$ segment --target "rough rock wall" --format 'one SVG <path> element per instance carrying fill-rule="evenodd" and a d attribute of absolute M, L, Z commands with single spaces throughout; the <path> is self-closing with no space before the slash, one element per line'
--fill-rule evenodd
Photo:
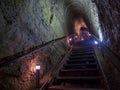
<path fill-rule="evenodd" d="M 35 71 L 36 64 L 40 63 L 41 68 L 40 70 L 40 74 L 41 78 L 40 76 L 41 80 L 46 73 L 47 72 L 55 65 L 59 62 L 67 51 L 67 48 L 65 42 L 64 44 L 65 40 L 66 39 L 62 39 L 62 40 L 52 43 L 42 48 L 30 53 L 29 54 L 19 58 L 15 60 L 7 65 L 3 67 L 0 67 L 0 90 L 36 90 L 36 69 Z M 41 81 L 41 84 L 44 83 L 44 79 L 42 83 Z"/>
<path fill-rule="evenodd" d="M 120 11 L 119 13 L 120 9 L 120 0 L 113 0 L 115 1 L 111 0 L 99 0 L 99 2 L 97 3 L 99 14 L 100 21 L 102 30 L 103 37 L 103 41 L 107 46 L 111 48 L 111 50 L 113 50 L 116 54 L 120 56 L 120 44 L 119 46 L 120 42 Z"/>
<path fill-rule="evenodd" d="M 35 46 L 43 44 L 57 38 L 63 37 L 65 32 L 62 27 L 63 27 L 64 22 L 63 15 L 63 9 L 64 11 L 63 4 L 63 0 L 0 0 L 0 40 L 0 59 L 7 56 L 12 55 L 13 55 L 16 53 L 26 50 Z"/>
<path fill-rule="evenodd" d="M 84 0 L 82 1 L 80 0 L 78 1 L 82 3 L 83 1 L 83 8 L 81 8 L 81 12 L 83 10 L 85 16 L 84 17 L 86 24 L 87 22 L 88 28 L 89 28 L 91 33 L 92 33 L 98 37 L 99 37 L 99 28 L 100 30 L 99 24 L 99 20 L 97 8 L 95 3 L 93 2 L 91 1 L 93 0 Z"/>
<path fill-rule="evenodd" d="M 35 77 L 36 73 L 35 71 L 35 67 L 37 63 L 40 63 L 41 67 L 40 74 L 41 78 L 55 65 L 60 61 L 63 56 L 67 51 L 68 50 L 65 43 L 65 39 L 58 40 L 57 42 L 54 42 L 54 40 L 62 37 L 65 36 L 65 32 L 63 28 L 64 22 L 64 14 L 63 9 L 64 11 L 63 2 L 65 0 L 0 0 L 0 60 L 0 64 L 5 61 L 6 61 L 6 59 L 2 59 L 2 58 L 16 55 L 16 53 L 29 52 L 29 48 L 32 52 L 26 55 L 22 54 L 23 56 L 14 60 L 8 58 L 7 60 L 11 60 L 11 62 L 1 67 L 0 65 L 0 90 L 35 90 L 35 81 L 36 83 Z M 36 50 L 34 48 L 47 43 L 49 42 L 52 41 L 51 43 L 47 44 L 48 45 L 44 47 Z M 36 51 L 32 51 L 33 49 Z"/>

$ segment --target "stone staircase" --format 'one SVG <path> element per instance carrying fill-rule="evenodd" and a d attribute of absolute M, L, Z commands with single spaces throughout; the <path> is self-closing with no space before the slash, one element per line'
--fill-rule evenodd
<path fill-rule="evenodd" d="M 57 76 L 55 80 L 54 85 L 53 85 L 48 88 L 48 90 L 105 90 L 104 80 L 100 69 L 99 66 L 99 65 L 95 57 L 94 50 L 92 44 L 87 44 L 85 42 L 80 42 L 76 44 L 77 48 L 74 48 L 74 45 L 70 55 L 68 60 L 66 60 L 66 62 L 63 66 L 61 70 L 59 71 L 59 75 Z M 82 47 L 80 45 L 82 44 L 83 47 Z M 86 44 L 87 45 L 84 45 L 84 43 Z M 79 47 L 78 47 L 79 45 L 80 47 Z"/>

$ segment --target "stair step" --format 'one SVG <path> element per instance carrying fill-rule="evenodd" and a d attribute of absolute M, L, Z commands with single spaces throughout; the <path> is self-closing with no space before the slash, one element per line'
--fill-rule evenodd
<path fill-rule="evenodd" d="M 84 57 L 95 56 L 92 54 L 88 55 L 84 54 L 86 55 L 71 55 L 71 57 L 78 57 L 79 56 Z"/>
<path fill-rule="evenodd" d="M 96 59 L 94 58 L 68 58 L 70 59 L 66 61 L 91 61 Z"/>
<path fill-rule="evenodd" d="M 74 52 L 75 51 L 92 51 L 90 50 L 94 51 L 94 48 L 92 48 L 86 49 L 88 48 L 80 49 L 78 48 L 70 50 Z"/>
<path fill-rule="evenodd" d="M 71 53 L 83 53 L 90 52 L 94 52 L 94 50 L 86 50 L 82 51 L 78 50 L 80 51 L 71 51 Z"/>
<path fill-rule="evenodd" d="M 67 77 L 72 76 L 95 76 L 100 75 L 99 70 L 95 69 L 97 70 L 91 70 L 93 71 L 89 70 L 72 70 L 66 71 L 68 70 L 64 71 L 66 70 L 62 71 L 62 69 L 59 74 L 59 76 L 69 76 Z"/>
<path fill-rule="evenodd" d="M 78 49 L 90 48 L 94 48 L 91 46 L 84 46 L 82 47 L 78 47 Z M 72 48 L 75 49 L 77 48 Z"/>
<path fill-rule="evenodd" d="M 101 82 L 101 76 L 92 76 L 94 77 L 90 76 L 86 77 L 85 76 L 81 77 L 74 77 L 70 76 L 72 77 L 65 76 L 67 77 L 62 77 L 58 76 L 57 79 L 57 83 L 65 82 L 70 83 L 80 83 L 84 84 L 82 83 L 89 84 L 87 83 L 94 84 L 92 83 L 96 84 Z"/>
<path fill-rule="evenodd" d="M 96 63 L 95 65 L 83 65 L 79 66 L 81 65 L 75 66 L 65 66 L 62 68 L 67 69 L 84 69 L 91 68 L 89 69 L 93 68 L 97 68 L 97 67 Z"/>
<path fill-rule="evenodd" d="M 91 54 L 89 53 L 93 54 L 92 53 L 94 54 L 94 51 L 91 51 L 87 52 L 71 52 L 71 55 L 83 54 Z"/>
<path fill-rule="evenodd" d="M 85 52 L 87 53 L 75 53 L 77 54 L 72 53 L 71 56 L 75 56 L 86 55 L 94 55 L 94 52 L 89 52 L 91 53 L 87 52 L 89 53 Z"/>
<path fill-rule="evenodd" d="M 77 64 L 82 63 L 87 64 L 97 62 L 94 60 L 67 60 L 66 64 L 67 63 L 68 64 L 72 64 L 79 63 Z"/>
<path fill-rule="evenodd" d="M 91 46 L 84 46 L 82 47 L 78 47 L 78 49 L 90 48 L 94 48 Z M 72 48 L 75 49 L 77 48 Z"/>
<path fill-rule="evenodd" d="M 95 68 L 95 69 L 62 69 L 60 70 L 60 75 L 62 75 L 62 74 L 67 73 L 69 75 L 70 74 L 73 75 L 78 73 L 82 73 L 83 74 L 87 72 L 90 72 L 90 73 L 95 73 L 96 75 L 99 74 L 99 69 L 98 68 Z M 89 74 L 89 73 L 88 74 Z M 97 73 L 97 74 L 96 73 Z"/>
<path fill-rule="evenodd" d="M 70 55 L 69 59 L 77 59 L 88 58 L 94 58 L 94 56 L 73 56 L 75 57 L 71 56 Z"/>
<path fill-rule="evenodd" d="M 91 63 L 87 64 L 65 64 L 62 66 L 66 67 L 69 66 L 67 67 L 79 66 L 90 66 L 98 64 L 96 63 Z"/>
<path fill-rule="evenodd" d="M 86 77 L 82 76 L 84 77 L 57 77 L 57 79 L 66 80 L 96 80 L 101 79 L 101 76 L 91 77 Z"/>
<path fill-rule="evenodd" d="M 92 69 L 87 68 L 89 69 L 66 69 L 68 70 L 64 69 L 61 69 L 61 71 L 69 72 L 74 71 L 79 71 L 77 72 L 86 71 L 98 71 L 100 69 L 96 68 Z"/>
<path fill-rule="evenodd" d="M 78 48 L 72 48 L 72 50 L 84 50 L 91 49 L 95 49 L 92 47 L 80 47 Z"/>
<path fill-rule="evenodd" d="M 54 85 L 56 86 L 52 86 L 47 89 L 50 90 L 105 90 L 103 89 L 91 88 L 86 88 L 74 87 L 70 87 L 62 86 Z"/>
<path fill-rule="evenodd" d="M 68 58 L 88 58 L 91 57 L 89 58 L 93 57 L 94 59 L 94 55 L 77 55 L 75 56 L 71 56 Z"/>
<path fill-rule="evenodd" d="M 76 49 L 72 49 L 72 51 L 86 51 L 95 50 L 92 48 L 80 48 L 82 49 L 78 48 Z"/>
<path fill-rule="evenodd" d="M 94 60 L 96 59 L 92 57 L 90 58 L 70 58 L 68 59 L 72 61 L 77 60 L 87 60 L 85 61 L 90 60 Z"/>

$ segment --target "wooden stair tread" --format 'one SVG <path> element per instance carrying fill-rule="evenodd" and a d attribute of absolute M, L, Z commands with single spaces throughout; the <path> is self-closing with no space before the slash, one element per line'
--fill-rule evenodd
<path fill-rule="evenodd" d="M 93 58 L 94 60 L 94 56 L 90 56 L 86 57 L 77 56 L 75 57 L 68 57 L 71 59 L 80 59 L 89 58 Z"/>
<path fill-rule="evenodd" d="M 70 52 L 86 52 L 95 51 L 93 49 L 90 49 L 86 50 L 73 50 Z"/>
<path fill-rule="evenodd" d="M 75 57 L 79 56 L 83 57 L 88 56 L 94 56 L 94 54 L 88 54 L 90 55 L 85 54 L 83 55 L 71 55 L 71 57 Z"/>
<path fill-rule="evenodd" d="M 65 66 L 62 68 L 67 69 L 84 69 L 93 68 L 91 69 L 95 68 L 98 68 L 98 65 L 94 64 L 95 65 L 84 65 L 72 66 Z"/>
<path fill-rule="evenodd" d="M 78 61 L 82 62 L 91 61 L 97 61 L 93 58 L 94 59 L 88 59 L 90 58 L 86 59 L 70 59 L 66 61 L 69 62 L 73 62 Z"/>
<path fill-rule="evenodd" d="M 74 51 L 75 49 L 76 51 L 79 50 L 93 50 L 95 48 L 91 47 L 86 47 L 82 48 L 80 48 L 74 49 L 76 48 L 71 49 Z"/>
<path fill-rule="evenodd" d="M 85 56 L 92 55 L 93 57 L 94 53 L 83 53 L 81 54 L 71 54 L 71 56 Z"/>
<path fill-rule="evenodd" d="M 100 69 L 96 68 L 94 69 L 61 69 L 61 71 L 68 72 L 73 72 L 73 71 L 77 72 L 78 70 L 78 72 L 85 71 L 96 71 Z"/>
<path fill-rule="evenodd" d="M 82 60 L 80 61 L 85 60 L 87 60 L 85 61 L 90 60 L 95 60 L 95 58 L 93 57 L 78 57 L 70 58 L 71 57 L 67 58 L 72 61 L 73 59 L 73 61 L 76 60 Z"/>
<path fill-rule="evenodd" d="M 83 49 L 88 48 L 92 49 L 94 47 L 90 46 L 83 46 L 85 47 L 80 47 L 76 49 L 77 48 L 73 48 L 72 50 Z"/>
<path fill-rule="evenodd" d="M 80 61 L 82 60 L 77 60 L 75 61 L 67 61 L 67 64 L 73 64 L 78 63 L 76 64 L 81 63 L 82 64 L 83 62 L 83 64 L 96 63 L 97 64 L 95 60 L 83 61 L 85 60 Z"/>
<path fill-rule="evenodd" d="M 100 76 L 89 76 L 85 77 L 87 76 L 83 77 L 85 76 L 79 77 L 74 77 L 70 76 L 70 77 L 65 76 L 67 77 L 61 76 L 62 77 L 58 76 L 57 79 L 71 79 L 69 80 L 75 79 L 73 80 L 78 79 L 78 80 L 81 79 L 92 79 L 90 80 L 95 79 L 100 79 L 102 77 Z"/>
<path fill-rule="evenodd" d="M 68 58 L 94 58 L 94 55 L 90 55 L 92 56 L 71 56 Z"/>
<path fill-rule="evenodd" d="M 72 53 L 71 51 L 71 56 L 74 55 L 85 55 L 94 54 L 94 52 L 92 51 L 88 52 L 78 52 Z"/>
<path fill-rule="evenodd" d="M 84 88 L 76 87 L 72 87 L 60 86 L 57 85 L 49 87 L 49 89 L 47 90 L 105 90 L 103 89 L 91 88 Z"/>
<path fill-rule="evenodd" d="M 90 64 L 83 63 L 85 64 L 82 63 L 80 64 L 65 64 L 62 66 L 82 66 L 86 65 L 84 66 L 93 65 L 97 65 L 97 63 L 88 63 Z"/>

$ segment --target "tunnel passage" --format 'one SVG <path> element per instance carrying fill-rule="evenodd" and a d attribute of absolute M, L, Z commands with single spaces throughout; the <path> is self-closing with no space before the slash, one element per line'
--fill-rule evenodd
<path fill-rule="evenodd" d="M 66 13 L 65 17 L 66 15 L 66 22 L 68 26 L 69 29 L 70 27 L 73 31 L 74 27 L 74 23 L 76 20 L 76 24 L 78 22 L 82 25 L 78 27 L 80 30 L 80 27 L 88 27 L 92 33 L 94 33 L 97 37 L 97 35 L 99 36 L 97 31 L 99 28 L 99 22 L 98 17 L 97 8 L 95 4 L 96 3 L 92 3 L 91 0 L 87 1 L 88 0 L 67 0 L 66 4 L 66 8 L 65 13 L 66 11 L 65 15 Z"/>
<path fill-rule="evenodd" d="M 120 47 L 119 43 L 120 41 L 120 34 L 119 30 L 120 26 L 119 23 L 119 5 L 120 1 L 118 0 L 113 0 L 115 1 L 109 0 L 1 0 L 0 3 L 0 59 L 0 88 L 4 89 L 5 90 L 15 90 L 19 88 L 19 89 L 28 90 L 33 89 L 35 86 L 35 65 L 40 62 L 41 68 L 41 77 L 42 77 L 57 63 L 58 63 L 68 50 L 68 48 L 66 44 L 66 39 L 65 37 L 69 35 L 78 32 L 79 34 L 79 29 L 80 29 L 79 25 L 83 25 L 81 26 L 86 27 L 91 31 L 89 32 L 93 34 L 97 37 L 107 46 L 115 53 L 120 56 Z M 75 21 L 79 19 L 77 18 L 81 18 L 84 20 L 77 25 L 78 29 L 75 28 Z"/>
<path fill-rule="evenodd" d="M 120 56 L 120 49 L 119 40 L 120 36 L 119 29 L 120 28 L 119 21 L 119 8 L 120 8 L 118 3 L 120 3 L 120 1 L 116 0 L 113 2 L 110 0 L 105 1 L 103 0 L 102 1 L 98 0 L 66 0 L 66 4 L 65 2 L 66 7 L 65 12 L 66 15 L 65 16 L 67 28 L 70 30 L 72 29 L 72 32 L 74 32 L 74 22 L 75 18 L 79 18 L 78 17 L 83 19 L 86 25 L 83 26 L 85 27 L 87 26 L 92 34 L 93 34 L 97 37 L 107 46 L 115 53 L 119 56 Z M 78 31 L 80 27 L 78 25 Z M 114 45 L 113 43 L 114 41 Z"/>

